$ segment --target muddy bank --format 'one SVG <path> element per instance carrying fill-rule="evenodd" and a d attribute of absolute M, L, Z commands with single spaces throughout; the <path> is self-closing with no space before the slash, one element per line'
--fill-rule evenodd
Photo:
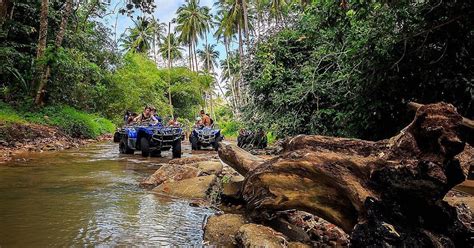
<path fill-rule="evenodd" d="M 0 123 L 0 164 L 10 161 L 15 154 L 26 152 L 37 152 L 63 150 L 73 148 L 75 148 L 98 141 L 111 140 L 111 134 L 101 136 L 96 139 L 88 139 L 74 138 L 64 133 L 58 128 L 49 126 L 34 124 L 6 124 Z"/>

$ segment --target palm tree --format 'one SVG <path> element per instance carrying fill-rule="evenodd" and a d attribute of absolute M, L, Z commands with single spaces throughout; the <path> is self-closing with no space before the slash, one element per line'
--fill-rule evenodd
<path fill-rule="evenodd" d="M 252 6 L 256 15 L 257 31 L 257 39 L 261 38 L 260 37 L 260 33 L 262 30 L 264 22 L 264 15 L 266 11 L 267 11 L 269 6 L 270 0 L 256 0 L 252 1 L 254 2 Z"/>
<path fill-rule="evenodd" d="M 151 29 L 152 35 L 152 46 L 155 63 L 157 63 L 156 45 L 161 45 L 161 40 L 165 40 L 166 24 L 164 23 L 160 23 L 159 20 L 152 17 L 152 19 L 149 24 Z"/>
<path fill-rule="evenodd" d="M 228 6 L 230 7 L 228 15 L 229 22 L 233 22 L 236 25 L 237 29 L 238 38 L 239 46 L 239 52 L 242 60 L 243 54 L 243 40 L 242 31 L 244 24 L 244 15 L 241 3 L 241 0 L 232 0 L 227 2 L 232 5 Z M 245 35 L 246 31 L 244 31 Z"/>
<path fill-rule="evenodd" d="M 190 68 L 193 70 L 197 71 L 198 69 L 196 51 L 196 45 L 199 37 L 203 37 L 204 36 L 208 26 L 208 22 L 210 19 L 210 11 L 208 7 L 199 6 L 200 0 L 190 0 L 185 4 L 184 4 L 178 8 L 177 13 L 177 20 L 176 18 L 178 24 L 176 28 L 180 33 L 180 37 L 181 41 L 185 43 L 189 46 Z"/>
<path fill-rule="evenodd" d="M 170 64 L 172 68 L 172 66 L 174 61 L 178 60 L 183 58 L 183 52 L 182 54 L 183 49 L 180 45 L 180 43 L 178 38 L 175 33 L 170 33 L 163 41 L 159 49 L 159 52 L 164 60 L 168 60 L 168 51 L 170 54 Z"/>
<path fill-rule="evenodd" d="M 275 19 L 277 26 L 278 26 L 284 15 L 288 6 L 291 1 L 285 0 L 271 0 L 270 3 L 270 9 L 269 11 L 271 16 Z"/>
<path fill-rule="evenodd" d="M 221 80 L 227 84 L 227 88 L 230 88 L 232 95 L 232 101 L 234 109 L 234 114 L 235 114 L 240 101 L 239 99 L 240 89 L 237 85 L 240 80 L 240 61 L 239 57 L 237 53 L 230 52 L 226 58 L 226 59 L 221 61 L 221 65 L 222 71 Z"/>
<path fill-rule="evenodd" d="M 220 23 L 219 24 L 218 35 L 222 35 L 226 39 L 233 36 L 235 34 L 237 34 L 238 40 L 239 56 L 239 60 L 238 60 L 240 64 L 239 68 L 242 68 L 242 60 L 244 55 L 243 46 L 242 26 L 245 26 L 244 21 L 244 15 L 241 2 L 243 0 L 220 0 L 214 4 L 218 7 L 218 11 Z M 240 89 L 241 81 L 236 81 L 237 85 L 235 88 Z M 236 92 L 236 97 L 238 95 L 240 91 Z M 240 103 L 240 97 L 237 97 L 238 101 Z M 243 79 L 239 76 L 239 80 Z"/>
<path fill-rule="evenodd" d="M 128 30 L 123 34 L 121 39 L 122 39 L 124 50 L 133 52 L 144 53 L 148 52 L 151 47 L 150 43 L 153 42 L 154 37 L 156 33 L 155 34 L 156 26 L 152 22 L 152 21 L 145 17 L 139 17 L 137 22 L 135 22 L 135 27 L 126 29 Z"/>
<path fill-rule="evenodd" d="M 219 51 L 216 50 L 216 45 L 214 44 L 208 44 L 208 45 L 203 48 L 205 49 L 200 49 L 197 51 L 199 58 L 203 63 L 204 70 L 207 72 L 214 72 L 214 69 L 219 66 L 218 62 L 219 54 L 220 56 Z"/>

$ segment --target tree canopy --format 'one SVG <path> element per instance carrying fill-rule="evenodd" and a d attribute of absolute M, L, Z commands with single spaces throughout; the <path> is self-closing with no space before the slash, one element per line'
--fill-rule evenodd
<path fill-rule="evenodd" d="M 453 1 L 440 5 L 435 1 L 424 1 L 420 2 L 398 1 L 389 3 L 368 1 L 352 3 L 349 8 L 343 8 L 333 1 L 319 1 L 309 6 L 293 26 L 286 28 L 254 45 L 244 67 L 244 80 L 250 96 L 244 112 L 249 123 L 258 124 L 276 130 L 281 136 L 305 133 L 358 137 L 376 139 L 388 137 L 408 122 L 406 102 L 413 101 L 425 103 L 444 101 L 455 104 L 461 113 L 470 117 L 474 114 L 473 67 L 474 48 L 472 26 L 474 22 L 473 15 L 469 15 L 472 3 Z"/>

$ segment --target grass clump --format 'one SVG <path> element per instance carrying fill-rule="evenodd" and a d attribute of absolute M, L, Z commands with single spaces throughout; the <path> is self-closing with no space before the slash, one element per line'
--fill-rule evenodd
<path fill-rule="evenodd" d="M 221 134 L 225 136 L 225 137 L 236 138 L 238 137 L 239 130 L 242 128 L 242 123 L 236 121 L 230 120 L 228 121 L 221 122 L 220 121 L 219 126 L 221 129 Z"/>
<path fill-rule="evenodd" d="M 13 108 L 6 104 L 0 101 L 0 124 L 11 124 L 18 123 L 20 124 L 27 123 L 27 121 L 13 109 Z"/>
<path fill-rule="evenodd" d="M 112 133 L 115 129 L 115 125 L 110 121 L 95 114 L 92 114 L 80 111 L 68 106 L 51 106 L 40 109 L 37 111 L 33 112 L 25 110 L 17 110 L 2 102 L 0 102 L 0 122 L 8 124 L 25 124 L 30 123 L 39 124 L 57 127 L 71 137 L 80 138 L 95 138 L 103 134 Z"/>

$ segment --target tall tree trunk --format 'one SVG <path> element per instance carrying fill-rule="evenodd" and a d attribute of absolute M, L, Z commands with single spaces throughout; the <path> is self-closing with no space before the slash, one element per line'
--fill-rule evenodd
<path fill-rule="evenodd" d="M 250 41 L 249 36 L 248 19 L 248 12 L 246 0 L 241 0 L 242 2 L 242 7 L 244 18 L 244 34 L 246 41 L 247 48 L 249 47 Z"/>
<path fill-rule="evenodd" d="M 55 45 L 56 49 L 60 47 L 63 41 L 67 25 L 67 22 L 72 10 L 73 0 L 67 0 L 59 29 L 55 41 Z M 35 103 L 37 105 L 43 105 L 44 95 L 47 82 L 50 75 L 50 66 L 48 65 L 46 69 L 43 73 L 40 80 L 41 80 L 39 84 L 37 94 L 36 92 Z M 46 21 L 46 29 L 47 27 L 47 19 Z M 40 28 L 42 23 L 40 21 Z M 43 1 L 48 2 L 47 0 L 43 0 Z M 43 53 L 44 55 L 44 50 Z"/>
<path fill-rule="evenodd" d="M 257 37 L 257 41 L 261 40 L 260 39 L 261 25 L 261 14 L 259 11 L 257 14 L 257 33 L 256 31 Z"/>
<path fill-rule="evenodd" d="M 10 3 L 10 0 L 0 0 L 0 26 L 2 26 L 4 22 L 7 18 L 8 14 L 9 11 L 8 11 Z"/>
<path fill-rule="evenodd" d="M 41 59 L 44 55 L 46 47 L 47 40 L 48 22 L 49 1 L 47 0 L 42 0 L 41 4 L 40 15 L 40 19 L 39 36 L 38 41 L 36 58 L 37 60 Z M 35 85 L 36 82 L 40 82 L 42 77 L 43 77 L 43 71 L 45 70 L 44 66 L 40 65 L 37 65 L 36 69 L 38 74 L 36 75 L 38 75 L 37 79 L 32 81 L 31 85 L 31 89 L 34 89 Z"/>
<path fill-rule="evenodd" d="M 209 55 L 210 50 L 208 44 L 208 36 L 206 32 L 205 45 L 205 49 L 203 50 L 207 50 L 206 54 L 207 60 L 206 58 L 207 70 L 210 75 L 211 74 L 210 61 L 210 53 Z M 213 107 L 213 86 L 211 82 L 210 87 L 210 114 L 215 118 Z"/>
<path fill-rule="evenodd" d="M 73 0 L 67 0 L 59 29 L 58 33 L 56 37 L 55 44 L 56 47 L 60 47 L 62 44 L 67 26 L 68 19 L 72 11 L 73 4 Z"/>
<path fill-rule="evenodd" d="M 114 50 L 117 54 L 118 52 L 118 47 L 117 34 L 117 30 L 118 20 L 119 14 L 118 12 L 115 18 L 114 33 Z M 76 29 L 77 31 L 77 28 Z"/>
<path fill-rule="evenodd" d="M 239 75 L 240 77 L 237 84 L 237 87 L 239 95 L 239 106 L 241 106 L 242 102 L 242 94 L 241 87 L 243 80 L 242 72 L 243 64 L 243 55 L 244 57 L 243 51 L 243 47 L 242 32 L 241 28 L 240 23 L 238 23 L 238 27 L 239 43 L 239 64 L 240 66 L 239 71 Z"/>
<path fill-rule="evenodd" d="M 171 38 L 170 34 L 171 26 L 171 22 L 169 22 L 168 35 L 168 77 L 168 94 L 169 102 L 171 113 L 172 118 L 174 118 L 174 114 L 172 102 L 171 93 Z"/>
<path fill-rule="evenodd" d="M 192 53 L 191 42 L 189 42 L 188 47 L 188 55 L 189 69 L 192 71 L 194 71 L 193 68 L 192 56 L 191 55 Z"/>
<path fill-rule="evenodd" d="M 154 60 L 155 64 L 158 65 L 157 61 L 156 46 L 156 36 L 154 33 L 152 43 L 153 48 L 153 52 Z"/>
<path fill-rule="evenodd" d="M 230 81 L 232 94 L 232 98 L 233 110 L 232 110 L 235 116 L 236 107 L 237 109 L 236 98 L 237 97 L 236 95 L 234 82 L 232 79 L 231 73 L 230 70 L 230 65 L 229 58 L 230 60 L 229 51 L 229 45 L 226 37 L 224 37 L 224 41 L 226 56 L 227 60 L 226 58 L 227 65 L 228 79 Z"/>
<path fill-rule="evenodd" d="M 44 51 L 45 53 L 47 39 L 48 23 L 48 19 L 49 1 L 47 0 L 42 0 L 40 14 L 40 20 L 39 35 L 36 58 L 38 59 L 44 56 Z"/>
<path fill-rule="evenodd" d="M 193 42 L 193 53 L 195 65 L 195 71 L 198 72 L 199 70 L 199 66 L 197 57 L 196 46 L 196 40 L 198 39 L 194 39 Z"/>

